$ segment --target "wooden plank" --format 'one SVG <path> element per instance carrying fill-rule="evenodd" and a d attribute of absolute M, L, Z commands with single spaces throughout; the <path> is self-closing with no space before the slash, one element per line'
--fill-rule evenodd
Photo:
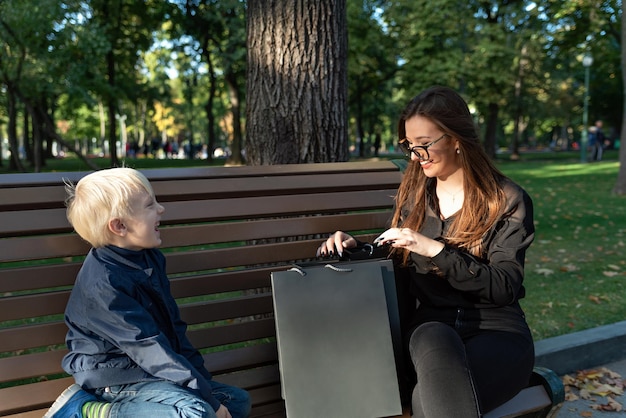
<path fill-rule="evenodd" d="M 140 169 L 151 182 L 163 180 L 180 180 L 202 178 L 226 178 L 246 176 L 257 176 L 261 175 L 270 176 L 288 175 L 308 173 L 328 173 L 339 172 L 347 174 L 352 172 L 365 171 L 371 172 L 398 171 L 398 167 L 390 161 L 363 161 L 359 162 L 345 162 L 259 166 L 223 167 L 198 167 L 178 168 Z M 8 188 L 42 186 L 63 184 L 64 178 L 75 183 L 91 171 L 79 171 L 74 172 L 22 173 L 13 173 L 3 174 L 0 180 L 0 188 Z"/>
<path fill-rule="evenodd" d="M 56 322 L 52 322 L 32 324 L 0 329 L 0 352 L 18 352 L 22 350 L 48 346 L 64 344 L 67 331 L 67 326 L 61 320 Z"/>
<path fill-rule="evenodd" d="M 274 216 L 282 216 L 292 213 L 302 214 L 335 211 L 360 210 L 392 207 L 395 188 L 391 186 L 385 189 L 347 190 L 325 193 L 305 193 L 285 195 L 268 195 L 248 197 L 236 197 L 225 199 L 216 199 L 164 202 L 165 212 L 162 218 L 163 225 L 179 222 L 193 222 L 255 218 Z M 64 208 L 43 209 L 8 211 L 0 212 L 0 237 L 15 236 L 27 236 L 33 234 L 71 232 L 72 228 L 67 220 L 65 207 Z"/>
<path fill-rule="evenodd" d="M 232 270 L 219 273 L 200 274 L 187 277 L 177 278 L 171 279 L 171 286 L 173 295 L 177 298 L 211 294 L 261 288 L 266 287 L 270 287 L 270 275 L 276 268 L 265 267 L 265 268 L 239 270 L 237 271 Z"/>
<path fill-rule="evenodd" d="M 191 325 L 195 324 L 239 318 L 273 312 L 272 297 L 270 293 L 247 296 L 229 299 L 220 299 L 212 301 L 195 303 L 190 305 L 180 306 L 181 316 L 184 321 Z"/>
<path fill-rule="evenodd" d="M 284 403 L 282 400 L 275 403 L 268 404 L 254 407 L 251 412 L 250 418 L 286 418 L 286 413 Z"/>
<path fill-rule="evenodd" d="M 521 390 L 514 398 L 513 398 L 502 405 L 484 415 L 485 418 L 508 418 L 517 417 L 534 412 L 539 411 L 553 403 L 547 394 L 543 386 L 531 386 Z"/>
<path fill-rule="evenodd" d="M 61 360 L 68 350 L 55 350 L 24 355 L 20 355 L 6 358 L 0 358 L 0 369 L 2 373 L 0 380 L 6 382 L 17 380 L 39 377 L 54 374 L 63 373 L 61 366 Z"/>
<path fill-rule="evenodd" d="M 381 211 L 343 214 L 330 214 L 257 220 L 247 220 L 240 222 L 229 222 L 205 224 L 179 225 L 161 228 L 161 235 L 164 248 L 219 243 L 224 242 L 269 239 L 278 237 L 282 238 L 318 234 L 330 234 L 337 230 L 354 231 L 381 228 L 385 227 L 391 218 L 391 210 L 383 210 Z"/>
<path fill-rule="evenodd" d="M 214 374 L 219 375 L 241 369 L 242 364 L 257 367 L 267 364 L 277 364 L 278 360 L 277 346 L 275 340 L 267 343 L 260 343 L 246 347 L 234 348 L 223 351 L 209 353 L 204 356 L 205 363 L 205 367 Z"/>
<path fill-rule="evenodd" d="M 307 214 L 341 212 L 356 210 L 390 209 L 393 204 L 394 189 L 384 189 L 382 190 L 370 190 L 347 192 L 322 193 L 280 196 L 265 196 L 230 199 L 205 200 L 164 203 L 165 211 L 161 220 L 163 224 L 184 223 L 244 219 L 253 219 L 282 216 L 287 216 L 291 214 L 302 215 Z"/>
<path fill-rule="evenodd" d="M 46 288 L 52 288 L 73 285 L 77 274 L 81 266 L 79 262 L 65 263 L 52 265 L 46 264 L 33 266 L 29 265 L 16 268 L 4 269 L 0 267 L 0 294 L 9 296 L 14 292 L 25 291 Z"/>
<path fill-rule="evenodd" d="M 68 377 L 66 378 L 58 379 L 47 381 L 0 389 L 0 416 L 35 410 L 49 407 L 60 394 L 70 385 L 75 382 L 73 378 Z"/>
<path fill-rule="evenodd" d="M 71 233 L 62 235 L 50 235 L 23 237 L 16 237 L 0 239 L 0 262 L 23 261 L 51 258 L 78 257 L 86 255 L 90 249 L 90 245 L 76 234 Z"/>
<path fill-rule="evenodd" d="M 43 408 L 45 409 L 38 409 L 33 411 L 20 413 L 13 415 L 9 415 L 5 417 L 9 418 L 40 418 L 47 412 L 48 408 Z"/>
<path fill-rule="evenodd" d="M 57 291 L 59 292 L 43 293 L 11 297 L 0 298 L 0 321 L 6 321 L 60 314 L 64 312 L 69 296 L 70 291 Z"/>
<path fill-rule="evenodd" d="M 59 208 L 55 209 L 25 210 L 0 212 L 0 237 L 15 236 L 23 236 L 36 233 L 51 233 L 70 232 L 72 229 L 67 219 L 65 209 Z"/>
<path fill-rule="evenodd" d="M 275 336 L 275 328 L 273 318 L 266 318 L 262 319 L 258 319 L 207 328 L 190 330 L 188 332 L 188 336 L 193 346 L 199 349 L 208 348 L 224 345 L 245 342 L 267 338 L 271 338 Z M 255 365 L 255 360 L 251 358 L 250 363 Z"/>
<path fill-rule="evenodd" d="M 266 365 L 226 374 L 214 375 L 214 379 L 225 384 L 243 388 L 249 390 L 256 388 L 271 386 L 280 384 L 280 374 L 278 364 L 274 363 L 275 364 Z M 258 400 L 254 403 L 261 403 L 265 401 L 256 399 Z"/>

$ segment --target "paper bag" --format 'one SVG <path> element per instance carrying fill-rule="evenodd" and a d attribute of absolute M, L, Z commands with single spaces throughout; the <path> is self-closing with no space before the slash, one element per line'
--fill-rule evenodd
<path fill-rule="evenodd" d="M 395 356 L 401 354 L 399 321 L 393 267 L 391 260 L 374 260 L 370 261 L 345 262 L 296 268 L 271 274 L 282 390 L 288 418 L 366 418 L 385 417 L 402 414 Z"/>

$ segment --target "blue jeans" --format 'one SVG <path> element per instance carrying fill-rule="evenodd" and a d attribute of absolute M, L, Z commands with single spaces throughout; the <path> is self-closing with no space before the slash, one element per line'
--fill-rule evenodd
<path fill-rule="evenodd" d="M 112 402 L 109 418 L 125 418 L 129 417 L 138 418 L 216 418 L 215 412 L 208 402 L 187 389 L 168 381 L 150 381 L 110 387 L 105 389 L 98 389 L 95 393 L 102 401 Z M 213 389 L 212 394 L 217 399 L 228 409 L 233 418 L 247 418 L 250 412 L 250 399 L 248 394 L 245 390 L 217 382 L 211 381 Z"/>

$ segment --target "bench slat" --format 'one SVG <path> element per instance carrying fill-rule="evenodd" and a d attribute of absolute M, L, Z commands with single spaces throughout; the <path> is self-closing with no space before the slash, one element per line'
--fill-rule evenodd
<path fill-rule="evenodd" d="M 188 331 L 188 336 L 193 345 L 199 349 L 237 343 L 266 338 L 271 338 L 275 336 L 274 318 L 265 318 L 259 319 L 227 325 L 201 329 L 193 329 Z"/>
<path fill-rule="evenodd" d="M 240 370 L 243 367 L 258 367 L 267 364 L 277 364 L 278 360 L 276 341 L 266 343 L 261 343 L 250 346 L 239 348 L 233 348 L 225 351 L 215 352 L 204 355 L 205 367 L 213 373 L 218 374 L 229 373 L 236 370 Z"/>
<path fill-rule="evenodd" d="M 324 233 L 329 234 L 339 230 L 351 231 L 383 228 L 391 218 L 391 210 L 384 211 L 330 215 L 321 215 L 301 217 L 279 218 L 267 220 L 247 220 L 243 222 L 236 222 L 188 225 L 162 228 L 161 231 L 164 247 L 171 247 L 188 246 L 233 241 L 241 241 L 255 239 L 281 238 Z"/>
<path fill-rule="evenodd" d="M 510 418 L 520 416 L 520 412 L 529 413 L 539 411 L 547 407 L 552 403 L 543 386 L 532 386 L 524 389 L 513 398 L 502 405 L 484 415 L 484 418 Z"/>
<path fill-rule="evenodd" d="M 341 192 L 318 194 L 305 194 L 282 196 L 266 196 L 231 199 L 203 200 L 164 203 L 165 211 L 162 217 L 162 224 L 168 224 L 178 222 L 200 222 L 209 220 L 214 221 L 244 219 L 285 216 L 293 213 L 304 214 L 357 210 L 381 209 L 391 207 L 395 191 L 391 189 L 385 190 L 371 190 L 348 192 Z"/>
<path fill-rule="evenodd" d="M 2 375 L 0 381 L 8 382 L 15 380 L 34 378 L 54 374 L 63 373 L 61 366 L 61 360 L 68 350 L 55 350 L 18 356 L 10 358 L 0 358 L 0 370 L 2 370 Z"/>
<path fill-rule="evenodd" d="M 65 378 L 28 384 L 20 386 L 7 388 L 0 390 L 0 416 L 15 413 L 24 412 L 28 410 L 35 409 L 48 408 L 59 395 L 70 385 L 75 382 L 72 377 Z"/>
<path fill-rule="evenodd" d="M 217 300 L 209 302 L 196 303 L 188 305 L 181 306 L 181 316 L 189 325 L 244 317 L 273 312 L 273 305 L 271 293 L 267 293 L 228 299 L 230 300 Z"/>
<path fill-rule="evenodd" d="M 49 322 L 10 328 L 0 329 L 0 353 L 5 352 L 17 351 L 39 347 L 54 345 L 64 344 L 67 331 L 67 327 L 63 321 Z"/>

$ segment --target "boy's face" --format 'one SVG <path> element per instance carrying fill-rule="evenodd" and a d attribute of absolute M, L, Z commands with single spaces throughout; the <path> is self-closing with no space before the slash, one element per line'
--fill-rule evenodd
<path fill-rule="evenodd" d="M 132 215 L 122 220 L 123 226 L 125 233 L 121 238 L 120 247 L 134 250 L 138 250 L 157 247 L 161 245 L 160 233 L 158 228 L 161 216 L 164 212 L 164 207 L 157 202 L 156 199 L 146 192 L 136 194 L 130 201 L 130 205 L 132 210 Z"/>

